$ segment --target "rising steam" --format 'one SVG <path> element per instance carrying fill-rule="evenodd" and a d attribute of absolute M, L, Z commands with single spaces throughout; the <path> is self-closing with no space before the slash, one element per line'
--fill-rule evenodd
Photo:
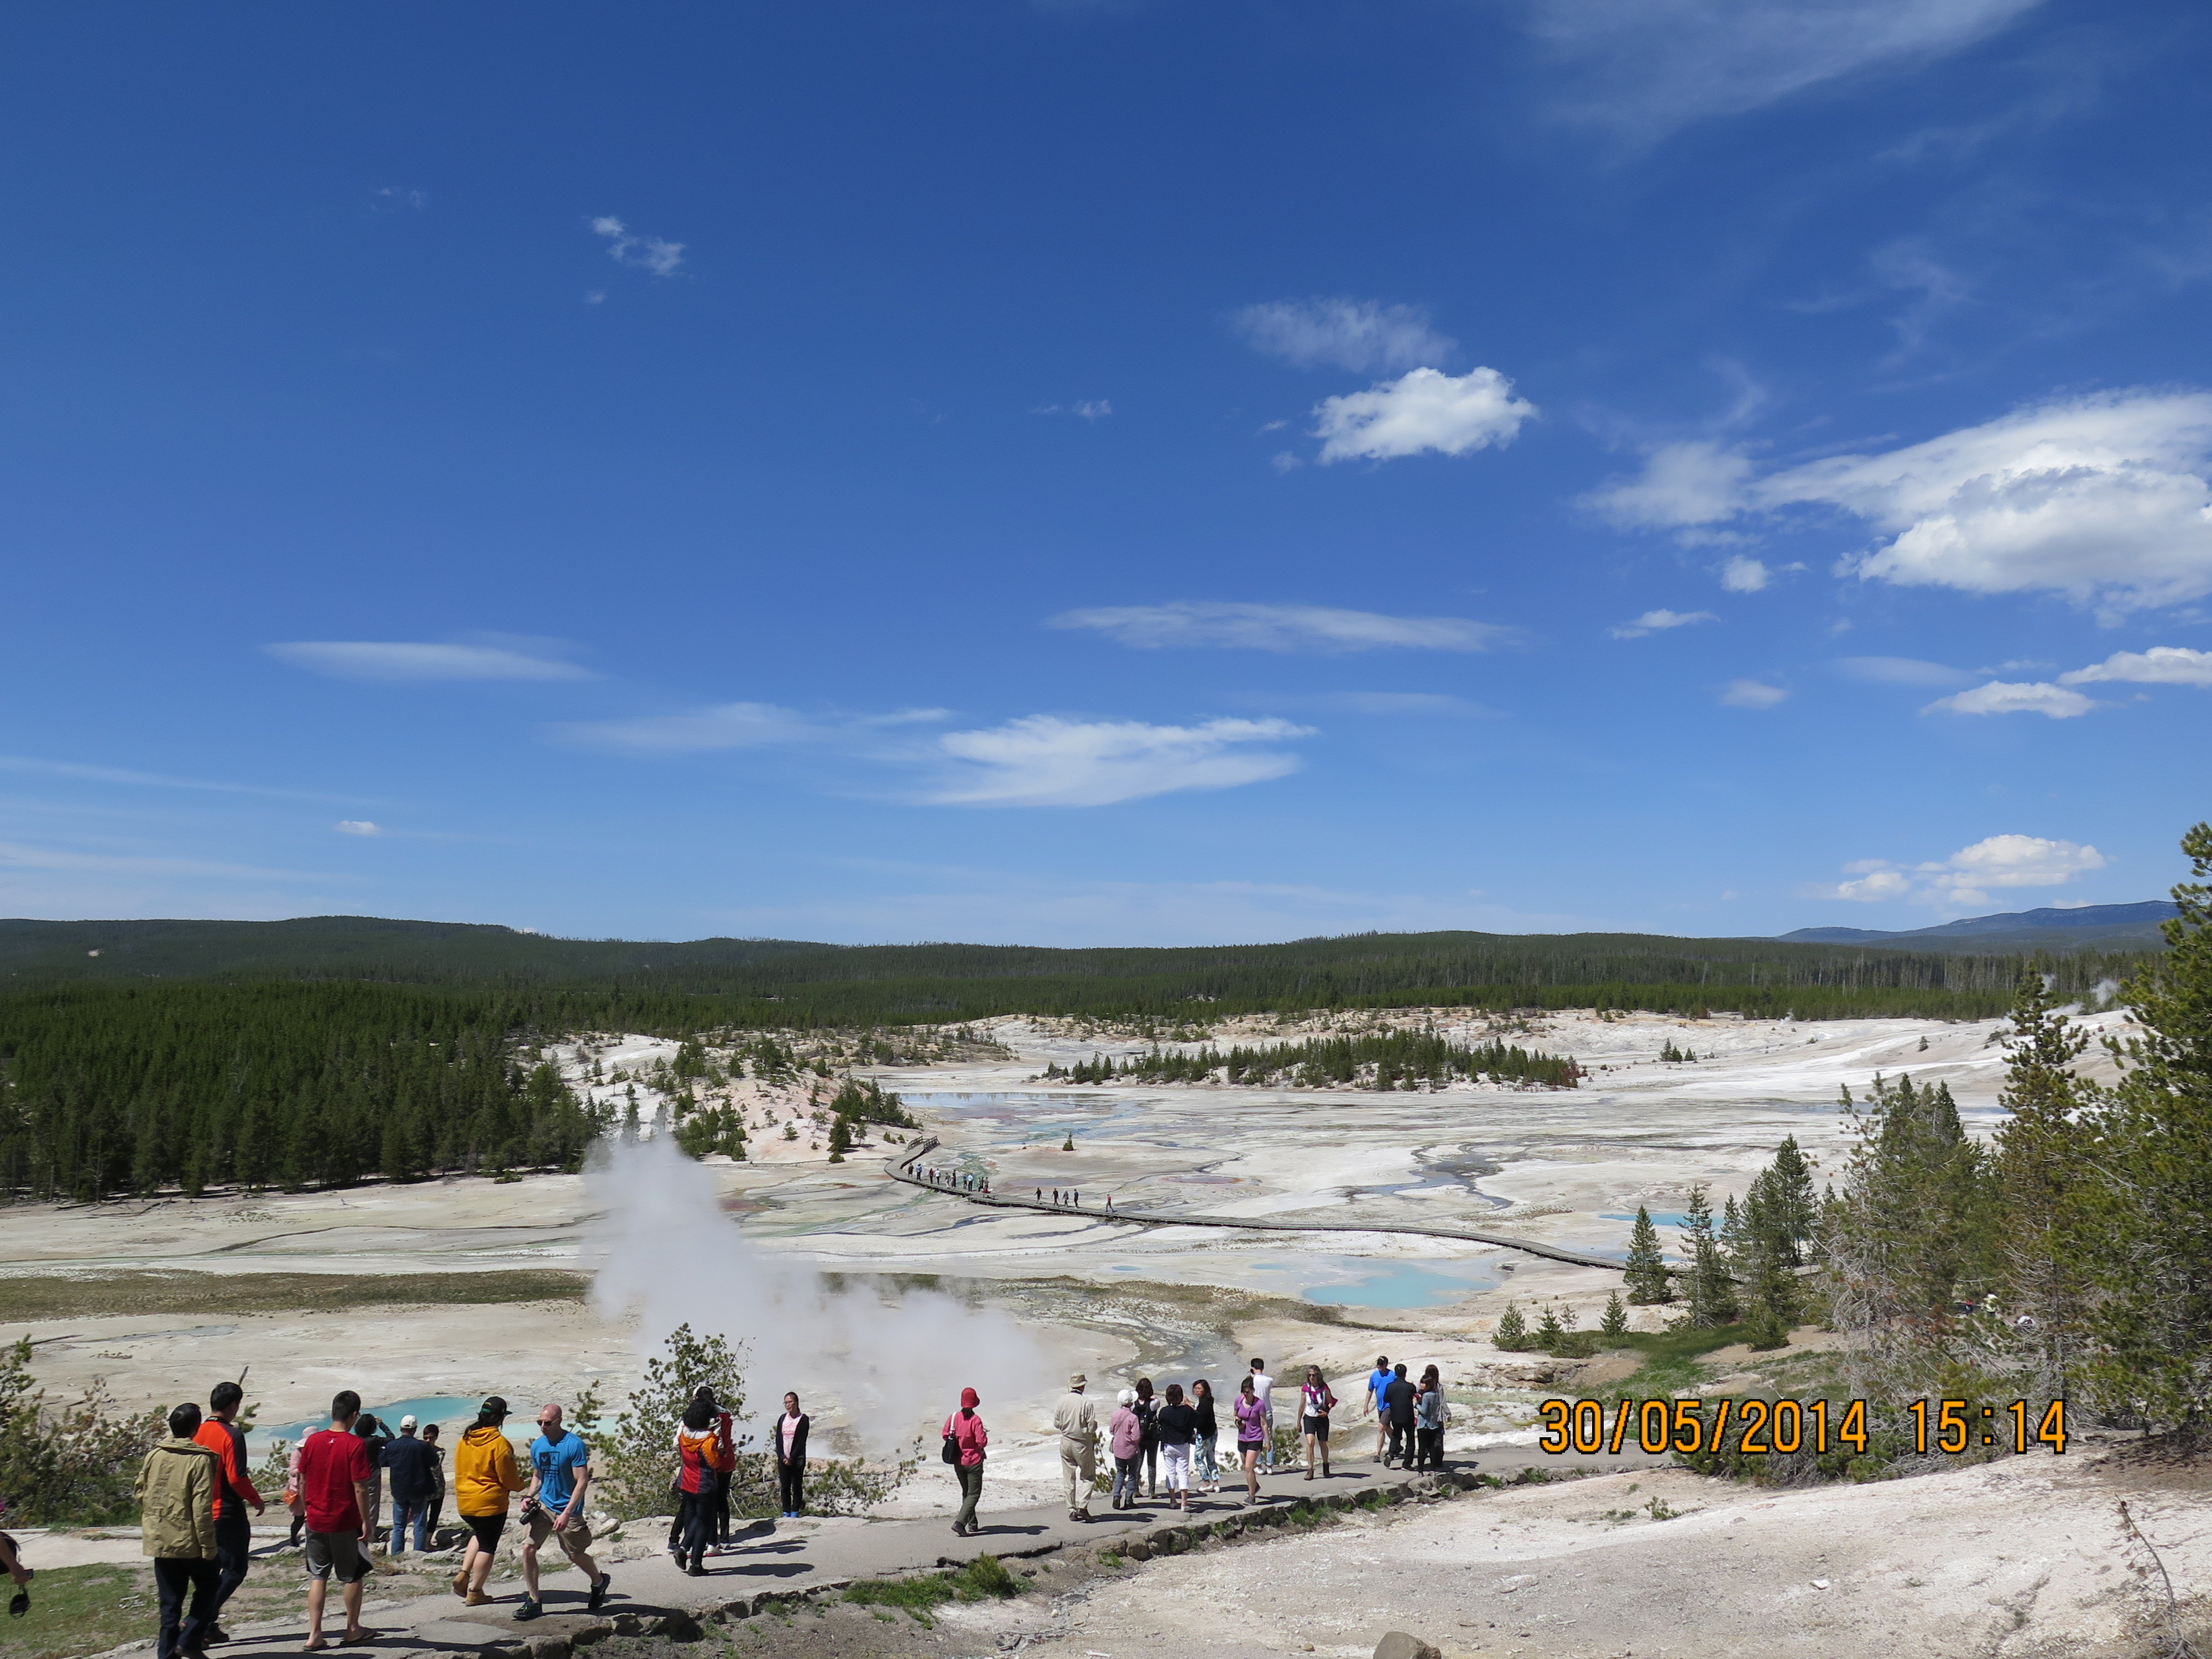
<path fill-rule="evenodd" d="M 635 1316 L 641 1357 L 682 1322 L 744 1345 L 748 1404 L 764 1425 L 787 1389 L 799 1392 L 821 1436 L 847 1428 L 874 1457 L 897 1451 L 957 1406 L 963 1386 L 975 1386 L 989 1409 L 1037 1400 L 1048 1390 L 1054 1368 L 1041 1344 L 1007 1312 L 972 1307 L 939 1292 L 915 1290 L 830 1291 L 819 1270 L 753 1243 L 720 1209 L 714 1176 L 660 1136 L 629 1144 L 601 1141 L 586 1171 L 587 1194 L 595 1212 L 589 1243 L 598 1260 L 592 1300 L 610 1317 Z"/>

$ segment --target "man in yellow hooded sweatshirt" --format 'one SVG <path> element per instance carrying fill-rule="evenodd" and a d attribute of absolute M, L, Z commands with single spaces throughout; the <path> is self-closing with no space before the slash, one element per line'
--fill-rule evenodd
<path fill-rule="evenodd" d="M 453 1582 L 453 1591 L 472 1607 L 493 1601 L 483 1591 L 507 1517 L 509 1497 L 528 1484 L 517 1466 L 512 1446 L 501 1425 L 510 1413 L 504 1397 L 491 1395 L 483 1400 L 476 1424 L 465 1431 L 455 1446 L 453 1491 L 457 1510 L 471 1534 L 462 1564 Z"/>

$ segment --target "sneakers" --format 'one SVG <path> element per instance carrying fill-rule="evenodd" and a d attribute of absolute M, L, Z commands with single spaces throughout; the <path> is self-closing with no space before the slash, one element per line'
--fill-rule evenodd
<path fill-rule="evenodd" d="M 201 1636 L 200 1644 L 203 1647 L 226 1644 L 232 1638 L 220 1626 L 210 1626 Z"/>
<path fill-rule="evenodd" d="M 702 1560 L 695 1559 L 688 1569 L 688 1576 L 695 1577 L 703 1577 L 708 1576 Z"/>
<path fill-rule="evenodd" d="M 526 1595 L 512 1616 L 517 1621 L 534 1620 L 541 1616 L 544 1611 L 542 1603 L 533 1597 Z"/>
<path fill-rule="evenodd" d="M 611 1583 L 611 1575 L 603 1571 L 591 1589 L 587 1599 L 587 1611 L 598 1612 L 602 1606 Z"/>

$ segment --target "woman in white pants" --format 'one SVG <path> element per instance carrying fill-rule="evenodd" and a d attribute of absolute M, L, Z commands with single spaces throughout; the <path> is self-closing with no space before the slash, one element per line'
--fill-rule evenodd
<path fill-rule="evenodd" d="M 1188 1510 L 1189 1500 L 1192 1454 L 1196 1434 L 1197 1412 L 1185 1401 L 1181 1384 L 1170 1384 L 1156 1419 L 1166 1485 L 1175 1508 Z"/>

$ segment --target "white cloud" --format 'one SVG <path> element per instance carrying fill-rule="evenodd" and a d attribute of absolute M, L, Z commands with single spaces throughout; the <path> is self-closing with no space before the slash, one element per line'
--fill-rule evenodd
<path fill-rule="evenodd" d="M 2058 683 L 2063 685 L 2112 681 L 2145 684 L 2180 684 L 2212 689 L 2212 653 L 2177 647 L 2154 647 L 2143 653 L 2122 652 L 2114 653 L 2102 663 L 2059 675 Z"/>
<path fill-rule="evenodd" d="M 1771 574 L 1767 566 L 1758 558 L 1738 555 L 1728 560 L 1723 568 L 1721 580 L 1723 588 L 1732 592 L 1748 593 L 1761 592 L 1770 585 Z"/>
<path fill-rule="evenodd" d="M 1111 415 L 1114 411 L 1109 400 L 1079 400 L 1065 405 L 1055 404 L 1036 406 L 1029 412 L 1034 414 L 1053 414 L 1066 412 L 1088 421 L 1094 421 Z"/>
<path fill-rule="evenodd" d="M 1538 413 L 1534 404 L 1511 397 L 1512 382 L 1493 369 L 1479 367 L 1456 378 L 1427 368 L 1414 368 L 1395 381 L 1382 381 L 1367 391 L 1326 398 L 1316 407 L 1312 434 L 1324 441 L 1318 459 L 1323 464 L 1358 459 L 1381 459 L 1407 457 L 1429 452 L 1456 456 L 1511 442 L 1523 422 Z"/>
<path fill-rule="evenodd" d="M 1948 908 L 1986 904 L 1989 889 L 2057 886 L 2081 874 L 2106 868 L 2109 861 L 2092 846 L 2017 834 L 1991 836 L 1942 860 L 1908 866 L 1881 860 L 1860 860 L 1844 867 L 1854 879 L 1807 890 L 1813 896 L 1866 902 L 1905 898 Z"/>
<path fill-rule="evenodd" d="M 767 703 L 741 702 L 672 714 L 569 723 L 555 728 L 567 740 L 591 748 L 641 756 L 663 756 L 786 745 L 830 744 L 851 742 L 887 729 L 947 719 L 947 710 L 912 708 L 878 716 L 808 715 L 793 709 Z"/>
<path fill-rule="evenodd" d="M 2212 452 L 2212 394 L 2136 392 L 2055 401 L 1886 453 L 1835 455 L 1753 478 L 1746 458 L 1704 445 L 1653 451 L 1643 478 L 1607 487 L 1590 501 L 1617 522 L 1658 527 L 1698 526 L 1798 506 L 1833 507 L 1869 524 L 1889 539 L 1839 567 L 1862 579 L 1984 593 L 2053 591 L 2112 615 L 2212 594 L 2212 488 L 2203 475 Z"/>
<path fill-rule="evenodd" d="M 270 644 L 263 648 L 283 661 L 337 678 L 394 683 L 411 683 L 445 680 L 573 680 L 596 678 L 586 670 L 568 662 L 507 647 L 391 641 L 296 641 Z"/>
<path fill-rule="evenodd" d="M 642 236 L 631 233 L 622 220 L 613 216 L 598 216 L 588 221 L 592 233 L 608 239 L 610 256 L 620 264 L 647 270 L 657 276 L 669 276 L 681 265 L 684 244 L 667 241 L 656 236 Z"/>
<path fill-rule="evenodd" d="M 336 832 L 349 836 L 362 837 L 378 837 L 386 833 L 374 821 L 345 819 L 337 821 L 333 826 Z"/>
<path fill-rule="evenodd" d="M 1742 113 L 1826 82 L 1881 66 L 1923 62 L 1960 49 L 2001 29 L 2034 5 L 2037 0 L 1526 0 L 1528 27 L 1536 38 L 1580 72 L 1562 112 L 1634 140 L 1650 141 L 1698 119 Z"/>
<path fill-rule="evenodd" d="M 1877 684 L 1931 688 L 1957 685 L 1972 678 L 1966 672 L 1938 663 L 1907 658 L 1881 656 L 1853 656 L 1835 659 L 1835 668 L 1852 678 Z"/>
<path fill-rule="evenodd" d="M 1583 504 L 1623 527 L 1686 527 L 1719 522 L 1740 511 L 1743 486 L 1753 471 L 1753 463 L 1741 453 L 1709 441 L 1663 444 L 1647 452 L 1643 472 L 1634 478 L 1615 479 L 1583 498 Z"/>
<path fill-rule="evenodd" d="M 375 191 L 373 205 L 380 210 L 419 210 L 427 206 L 428 194 L 422 190 L 388 185 Z"/>
<path fill-rule="evenodd" d="M 1147 606 L 1098 607 L 1066 611 L 1048 618 L 1048 627 L 1093 629 L 1124 645 L 1146 649 L 1170 647 L 1222 647 L 1288 652 L 1307 650 L 1337 653 L 1382 648 L 1483 651 L 1506 638 L 1512 629 L 1470 619 L 1445 617 L 1399 617 L 1336 608 L 1281 604 L 1184 601 Z"/>
<path fill-rule="evenodd" d="M 1611 629 L 1610 635 L 1616 639 L 1626 640 L 1644 637 L 1656 632 L 1717 620 L 1714 613 L 1702 611 L 1685 613 L 1662 608 L 1647 611 L 1631 622 Z"/>
<path fill-rule="evenodd" d="M 1733 680 L 1721 695 L 1720 701 L 1724 706 L 1749 709 L 1766 709 L 1778 705 L 1790 695 L 1787 690 L 1748 678 Z"/>
<path fill-rule="evenodd" d="M 1985 684 L 1931 702 L 1922 709 L 1923 714 L 1940 711 L 1965 715 L 1984 715 L 2034 712 L 2055 720 L 2075 717 L 2089 713 L 2098 705 L 2082 694 L 2058 685 L 2042 683 L 2016 683 L 1992 680 Z"/>
<path fill-rule="evenodd" d="M 1235 314 L 1232 325 L 1256 349 L 1302 368 L 1326 364 L 1358 373 L 1384 373 L 1442 362 L 1456 346 L 1456 342 L 1433 331 L 1426 311 L 1405 305 L 1380 306 L 1375 301 L 1319 296 L 1301 301 L 1281 301 L 1248 306 Z"/>
<path fill-rule="evenodd" d="M 928 799 L 941 805 L 1097 806 L 1173 792 L 1221 789 L 1280 777 L 1298 768 L 1296 755 L 1250 747 L 1312 735 L 1311 730 L 1281 720 L 1217 719 L 1194 726 L 1156 726 L 1133 721 L 1078 722 L 1036 714 L 992 729 L 945 733 L 939 740 L 939 750 L 959 767 Z"/>

